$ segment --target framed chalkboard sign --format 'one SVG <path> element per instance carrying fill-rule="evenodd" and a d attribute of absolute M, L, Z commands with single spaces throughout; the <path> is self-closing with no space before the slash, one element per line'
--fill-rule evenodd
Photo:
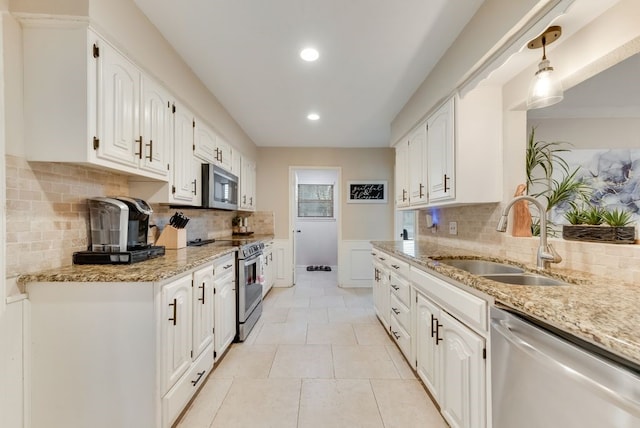
<path fill-rule="evenodd" d="M 387 203 L 387 192 L 388 190 L 387 181 L 381 180 L 361 180 L 357 181 L 347 181 L 348 189 L 348 203 Z"/>

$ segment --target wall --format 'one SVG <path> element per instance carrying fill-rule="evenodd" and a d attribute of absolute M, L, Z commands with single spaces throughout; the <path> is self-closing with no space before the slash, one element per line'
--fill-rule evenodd
<path fill-rule="evenodd" d="M 347 204 L 346 199 L 346 182 L 352 180 L 387 180 L 389 190 L 393 189 L 394 153 L 391 148 L 361 149 L 311 148 L 258 148 L 257 180 L 258 208 L 262 211 L 273 211 L 275 218 L 275 238 L 289 239 L 289 167 L 340 167 L 342 171 L 342 193 L 340 208 L 342 215 L 342 240 L 389 240 L 393 234 L 393 218 L 394 214 L 393 199 L 390 195 L 388 204 Z"/>
<path fill-rule="evenodd" d="M 536 140 L 549 141 L 563 141 L 572 144 L 566 147 L 573 150 L 584 149 L 611 149 L 640 148 L 640 118 L 565 118 L 561 119 L 537 119 L 528 121 L 527 128 L 535 127 Z"/>
<path fill-rule="evenodd" d="M 340 211 L 338 181 L 338 170 L 320 169 L 304 169 L 295 171 L 298 184 L 334 184 L 334 219 L 296 218 L 295 229 L 301 231 L 296 237 L 296 265 L 301 266 L 317 265 L 330 266 L 336 266 L 338 262 L 337 252 L 338 248 L 338 231 L 336 219 L 340 219 Z"/>

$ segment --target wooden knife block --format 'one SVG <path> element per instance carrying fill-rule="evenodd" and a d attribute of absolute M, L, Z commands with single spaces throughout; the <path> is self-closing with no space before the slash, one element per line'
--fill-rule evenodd
<path fill-rule="evenodd" d="M 157 241 L 156 241 L 155 245 L 160 246 L 165 246 L 166 249 L 180 249 L 186 247 L 186 229 L 178 229 L 170 225 L 166 225 Z"/>

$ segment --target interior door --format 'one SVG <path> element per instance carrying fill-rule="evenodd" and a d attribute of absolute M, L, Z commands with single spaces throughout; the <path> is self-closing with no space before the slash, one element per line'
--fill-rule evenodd
<path fill-rule="evenodd" d="M 297 262 L 296 257 L 297 240 L 300 230 L 295 228 L 296 224 L 298 197 L 297 191 L 298 185 L 298 177 L 296 172 L 292 170 L 290 180 L 291 185 L 290 192 L 290 201 L 292 201 L 290 205 L 290 223 L 292 231 L 292 257 L 291 255 L 292 263 L 292 285 L 297 284 L 296 271 Z"/>

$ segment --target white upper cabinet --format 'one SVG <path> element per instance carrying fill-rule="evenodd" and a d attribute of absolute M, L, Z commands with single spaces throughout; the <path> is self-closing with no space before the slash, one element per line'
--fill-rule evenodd
<path fill-rule="evenodd" d="M 241 162 L 240 187 L 240 194 L 239 209 L 243 211 L 256 211 L 256 197 L 255 193 L 256 187 L 256 163 L 246 157 L 242 157 Z"/>
<path fill-rule="evenodd" d="M 136 176 L 167 182 L 168 173 L 165 156 L 167 148 L 157 139 L 153 148 L 150 142 L 151 136 L 145 134 L 151 125 L 146 122 L 151 118 L 145 113 L 143 80 L 144 74 L 129 60 L 83 23 L 61 19 L 52 24 L 51 19 L 25 18 L 20 22 L 23 26 L 24 66 L 24 86 L 25 152 L 27 159 L 35 161 L 66 162 L 89 164 Z"/>
<path fill-rule="evenodd" d="M 217 148 L 216 147 L 216 135 L 210 127 L 201 120 L 196 120 L 195 127 L 195 137 L 194 141 L 193 154 L 204 161 L 206 163 L 216 163 Z"/>
<path fill-rule="evenodd" d="M 217 164 L 224 169 L 228 171 L 232 172 L 233 166 L 233 150 L 231 145 L 222 138 L 218 137 L 216 141 L 216 154 Z"/>
<path fill-rule="evenodd" d="M 408 142 L 409 186 L 409 201 L 411 206 L 425 205 L 428 201 L 427 184 L 428 180 L 427 175 L 427 130 L 425 125 L 421 123 L 413 132 L 410 136 Z"/>
<path fill-rule="evenodd" d="M 193 155 L 194 135 L 195 121 L 192 112 L 185 107 L 176 103 L 174 117 L 174 162 L 173 185 L 172 193 L 175 200 L 196 205 L 201 192 L 198 187 L 200 183 L 199 173 L 199 169 Z"/>
<path fill-rule="evenodd" d="M 429 186 L 429 201 L 437 201 L 455 198 L 455 162 L 454 155 L 455 151 L 454 128 L 454 99 L 452 98 L 427 119 L 427 165 Z"/>
<path fill-rule="evenodd" d="M 409 150 L 407 142 L 402 142 L 395 146 L 396 163 L 395 164 L 395 199 L 397 208 L 409 207 Z"/>
<path fill-rule="evenodd" d="M 173 120 L 170 94 L 165 89 L 146 76 L 142 76 L 142 135 L 145 139 L 140 141 L 138 148 L 138 157 L 140 161 L 140 168 L 164 176 L 169 176 L 171 161 L 171 150 L 173 146 Z"/>

